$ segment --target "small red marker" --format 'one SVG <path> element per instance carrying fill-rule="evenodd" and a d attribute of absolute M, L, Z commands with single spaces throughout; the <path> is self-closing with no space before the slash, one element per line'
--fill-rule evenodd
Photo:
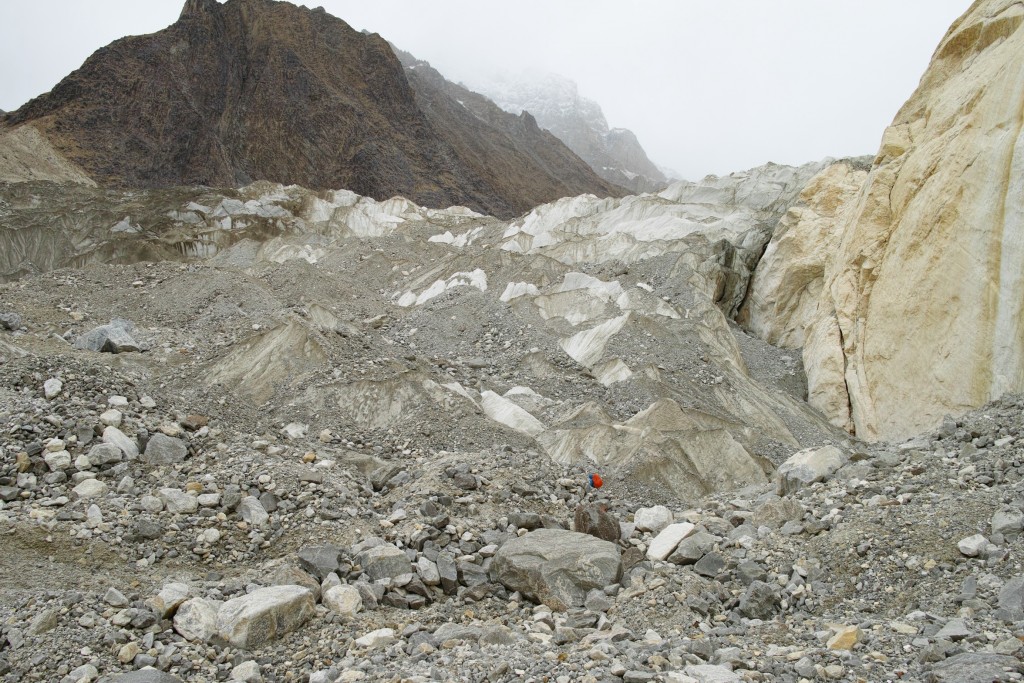
<path fill-rule="evenodd" d="M 594 473 L 589 475 L 589 482 L 592 487 L 596 489 L 601 488 L 603 484 L 603 480 L 599 473 Z"/>

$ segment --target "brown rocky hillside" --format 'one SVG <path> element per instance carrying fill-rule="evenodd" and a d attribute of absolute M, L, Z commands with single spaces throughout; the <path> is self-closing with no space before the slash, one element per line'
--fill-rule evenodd
<path fill-rule="evenodd" d="M 96 52 L 52 90 L 4 117 L 7 130 L 30 124 L 45 135 L 56 150 L 101 185 L 114 187 L 239 186 L 260 179 L 315 188 L 344 188 L 380 199 L 399 194 L 431 207 L 461 204 L 498 216 L 511 216 L 558 197 L 590 192 L 605 196 L 622 190 L 598 178 L 586 164 L 532 121 L 495 110 L 482 117 L 462 107 L 436 78 L 409 77 L 385 39 L 359 32 L 326 12 L 268 0 L 188 0 L 178 22 L 158 33 L 121 39 Z"/>

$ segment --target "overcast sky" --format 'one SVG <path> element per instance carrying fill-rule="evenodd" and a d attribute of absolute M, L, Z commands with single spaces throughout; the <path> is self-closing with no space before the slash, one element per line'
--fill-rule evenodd
<path fill-rule="evenodd" d="M 953 21 L 971 5 L 967 0 L 518 0 L 323 0 L 298 4 L 319 5 L 359 29 L 373 30 L 456 80 L 471 82 L 486 72 L 532 67 L 575 79 L 583 95 L 599 102 L 611 127 L 632 128 L 653 160 L 692 179 L 752 167 L 768 161 L 796 164 L 829 156 L 875 154 L 884 129 L 915 88 L 937 44 Z M 12 110 L 53 86 L 95 50 L 121 36 L 158 31 L 176 20 L 185 0 L 0 0 L 0 109 Z"/>

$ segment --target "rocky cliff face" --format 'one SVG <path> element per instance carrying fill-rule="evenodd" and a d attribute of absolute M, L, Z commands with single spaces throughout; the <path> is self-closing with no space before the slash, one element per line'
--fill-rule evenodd
<path fill-rule="evenodd" d="M 6 131 L 30 125 L 63 157 L 61 165 L 81 168 L 90 179 L 109 187 L 165 187 L 179 185 L 236 186 L 263 179 L 315 188 L 344 188 L 380 199 L 400 194 L 430 206 L 467 205 L 491 214 L 510 217 L 558 197 L 588 192 L 606 195 L 618 192 L 554 139 L 532 128 L 530 120 L 494 114 L 483 119 L 466 112 L 441 89 L 416 90 L 386 41 L 375 35 L 363 35 L 325 12 L 267 0 L 231 0 L 223 5 L 208 0 L 189 0 L 176 24 L 156 34 L 121 39 L 98 51 L 55 88 L 4 118 Z"/>
<path fill-rule="evenodd" d="M 667 182 L 667 178 L 649 158 L 634 134 L 626 128 L 610 129 L 599 104 L 579 94 L 577 85 L 571 80 L 552 74 L 496 79 L 486 83 L 474 83 L 473 87 L 494 100 L 503 109 L 516 113 L 527 111 L 534 116 L 541 127 L 550 131 L 582 158 L 605 180 L 637 192 L 659 191 Z"/>
<path fill-rule="evenodd" d="M 835 424 L 844 424 L 865 439 L 896 439 L 937 423 L 945 413 L 962 412 L 1008 392 L 1024 389 L 1024 335 L 1021 303 L 1024 299 L 1024 209 L 1020 199 L 1024 190 L 1024 29 L 1024 5 L 1010 0 L 977 2 L 946 34 L 918 88 L 886 131 L 866 182 L 847 211 L 838 216 L 831 249 L 817 257 L 822 276 L 820 297 L 813 313 L 801 302 L 799 318 L 812 322 L 792 325 L 782 316 L 771 323 L 785 339 L 785 330 L 803 326 L 804 357 L 812 402 L 827 413 Z M 759 306 L 756 286 L 781 276 L 777 272 L 756 276 L 750 309 L 753 322 Z M 847 178 L 835 178 L 833 191 L 848 196 Z M 784 232 L 768 251 L 786 249 Z M 762 264 L 765 271 L 776 269 L 771 258 Z M 784 291 L 801 291 L 795 279 Z"/>

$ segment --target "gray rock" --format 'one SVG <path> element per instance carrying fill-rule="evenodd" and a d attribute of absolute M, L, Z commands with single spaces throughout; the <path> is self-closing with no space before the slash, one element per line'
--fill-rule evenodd
<path fill-rule="evenodd" d="M 170 488 L 159 489 L 158 496 L 163 503 L 168 513 L 175 514 L 190 514 L 195 513 L 198 509 L 198 498 L 186 491 Z"/>
<path fill-rule="evenodd" d="M 372 584 L 365 581 L 358 581 L 353 584 L 360 593 L 364 609 L 369 610 L 376 609 L 385 595 L 385 590 L 383 586 L 379 584 Z"/>
<path fill-rule="evenodd" d="M 682 565 L 688 565 L 696 563 L 705 555 L 713 549 L 715 541 L 713 536 L 706 532 L 698 532 L 681 541 L 674 551 L 667 558 L 669 562 Z"/>
<path fill-rule="evenodd" d="M 135 327 L 131 322 L 121 319 L 114 319 L 108 324 L 97 327 L 77 338 L 73 345 L 75 349 L 99 352 L 116 353 L 135 352 L 148 350 L 148 346 L 141 343 L 132 336 L 135 332 Z"/>
<path fill-rule="evenodd" d="M 743 679 L 737 674 L 731 670 L 725 667 L 716 665 L 705 664 L 703 665 L 691 665 L 686 667 L 685 674 L 689 676 L 699 683 L 740 683 Z"/>
<path fill-rule="evenodd" d="M 754 581 L 748 587 L 740 599 L 739 610 L 744 616 L 753 619 L 769 620 L 778 612 L 781 601 L 779 596 L 770 584 L 760 581 Z"/>
<path fill-rule="evenodd" d="M 47 400 L 51 400 L 57 397 L 61 392 L 63 388 L 63 384 L 61 380 L 56 378 L 49 378 L 44 383 L 44 396 Z"/>
<path fill-rule="evenodd" d="M 948 621 L 933 637 L 937 640 L 947 640 L 955 642 L 962 640 L 972 635 L 972 631 L 967 627 L 963 618 L 955 618 Z"/>
<path fill-rule="evenodd" d="M 766 526 L 772 528 L 778 528 L 787 522 L 802 520 L 805 511 L 798 501 L 788 498 L 772 498 L 764 503 L 754 510 L 753 523 L 755 527 Z"/>
<path fill-rule="evenodd" d="M 107 484 L 102 481 L 95 479 L 86 479 L 73 488 L 72 492 L 77 499 L 91 499 L 103 496 L 107 493 L 108 488 Z"/>
<path fill-rule="evenodd" d="M 661 505 L 657 505 L 649 508 L 638 508 L 634 514 L 634 520 L 637 530 L 644 531 L 649 531 L 655 534 L 660 532 L 673 521 L 673 513 L 666 507 Z"/>
<path fill-rule="evenodd" d="M 716 552 L 712 552 L 707 554 L 694 565 L 694 571 L 698 574 L 711 578 L 717 577 L 726 567 L 726 561 L 721 555 Z"/>
<path fill-rule="evenodd" d="M 976 534 L 960 540 L 957 545 L 960 553 L 967 557 L 978 557 L 989 544 L 989 540 L 980 534 Z"/>
<path fill-rule="evenodd" d="M 128 600 L 120 591 L 113 587 L 109 587 L 103 597 L 104 602 L 113 607 L 124 607 L 128 605 Z"/>
<path fill-rule="evenodd" d="M 125 457 L 131 460 L 136 460 L 139 456 L 139 452 L 138 445 L 118 428 L 111 426 L 107 426 L 103 431 L 102 439 L 104 443 L 112 444 L 121 450 Z"/>
<path fill-rule="evenodd" d="M 440 573 L 437 564 L 423 555 L 416 560 L 415 567 L 417 574 L 423 583 L 428 586 L 435 586 L 440 585 L 441 581 Z"/>
<path fill-rule="evenodd" d="M 991 526 L 992 534 L 1001 534 L 1004 538 L 1012 540 L 1018 537 L 1024 529 L 1024 512 L 1018 509 L 998 510 L 993 516 L 991 520 Z"/>
<path fill-rule="evenodd" d="M 29 625 L 27 632 L 31 635 L 40 635 L 56 628 L 58 624 L 58 611 L 54 608 L 48 608 L 36 616 Z"/>
<path fill-rule="evenodd" d="M 219 607 L 217 618 L 218 635 L 238 648 L 254 650 L 299 627 L 313 615 L 315 606 L 312 591 L 300 586 L 275 586 L 258 589 L 247 595 L 229 600 Z"/>
<path fill-rule="evenodd" d="M 253 496 L 247 496 L 242 498 L 238 505 L 238 512 L 241 518 L 250 525 L 256 527 L 260 527 L 269 520 L 269 515 L 258 499 Z"/>
<path fill-rule="evenodd" d="M 531 531 L 542 527 L 542 520 L 540 514 L 521 512 L 518 513 L 512 513 L 508 515 L 509 523 L 518 528 L 524 528 Z"/>
<path fill-rule="evenodd" d="M 301 548 L 298 553 L 298 563 L 301 568 L 313 576 L 322 581 L 330 574 L 338 570 L 341 554 L 341 549 L 335 546 L 325 545 L 323 546 L 309 546 Z"/>
<path fill-rule="evenodd" d="M 191 590 L 188 584 L 175 582 L 165 584 L 157 594 L 147 602 L 148 606 L 162 619 L 170 618 L 185 601 L 189 597 Z"/>
<path fill-rule="evenodd" d="M 143 462 L 154 465 L 163 465 L 183 462 L 186 458 L 188 453 L 186 444 L 183 440 L 171 437 L 158 432 L 149 439 L 142 457 Z"/>
<path fill-rule="evenodd" d="M 440 578 L 441 586 L 445 594 L 451 595 L 457 592 L 459 586 L 458 577 L 458 568 L 455 562 L 454 556 L 447 552 L 443 552 L 438 554 L 436 562 Z"/>
<path fill-rule="evenodd" d="M 17 330 L 22 327 L 22 319 L 20 315 L 14 312 L 2 312 L 0 315 L 0 329 L 11 331 Z"/>
<path fill-rule="evenodd" d="M 370 581 L 376 581 L 385 578 L 391 578 L 412 573 L 412 565 L 406 554 L 396 547 L 390 544 L 385 544 L 367 549 L 357 554 L 356 561 L 362 568 L 364 574 Z"/>
<path fill-rule="evenodd" d="M 620 539 L 621 531 L 618 520 L 604 508 L 596 504 L 586 504 L 577 506 L 574 515 L 574 531 L 584 533 L 606 541 L 614 542 Z"/>
<path fill-rule="evenodd" d="M 962 653 L 934 665 L 927 680 L 931 683 L 999 683 L 1020 679 L 1014 675 L 1024 672 L 1024 665 L 1018 657 L 988 653 Z"/>
<path fill-rule="evenodd" d="M 1004 620 L 1014 622 L 1024 620 L 1024 576 L 1016 576 L 1005 582 L 1000 591 L 998 597 L 999 617 Z"/>
<path fill-rule="evenodd" d="M 175 631 L 186 639 L 195 642 L 206 642 L 217 633 L 218 623 L 218 612 L 216 607 L 209 601 L 203 598 L 193 598 L 183 602 L 178 608 L 173 617 L 173 626 Z"/>
<path fill-rule="evenodd" d="M 109 677 L 103 677 L 96 683 L 184 683 L 181 679 L 168 673 L 155 669 L 149 668 Z"/>
<path fill-rule="evenodd" d="M 324 605 L 333 612 L 349 618 L 354 617 L 362 608 L 362 598 L 359 590 L 351 585 L 337 585 L 326 589 L 323 593 L 322 600 Z"/>
<path fill-rule="evenodd" d="M 754 561 L 750 560 L 745 560 L 737 566 L 737 579 L 745 585 L 749 585 L 755 581 L 763 581 L 767 579 L 767 572 L 761 565 Z"/>
<path fill-rule="evenodd" d="M 498 551 L 491 566 L 491 577 L 510 590 L 517 591 L 554 609 L 562 610 L 582 605 L 588 592 L 595 588 L 603 588 L 620 580 L 622 571 L 621 554 L 615 544 L 576 532 L 548 529 L 540 529 L 505 543 Z"/>
<path fill-rule="evenodd" d="M 96 467 L 100 467 L 119 462 L 123 459 L 123 452 L 118 446 L 112 443 L 100 443 L 93 446 L 89 451 L 87 456 L 91 464 Z"/>
<path fill-rule="evenodd" d="M 799 451 L 789 458 L 778 468 L 776 484 L 779 495 L 783 496 L 791 494 L 806 486 L 825 479 L 838 470 L 844 464 L 846 459 L 842 451 L 833 446 L 827 446 L 820 448 L 810 448 Z"/>
<path fill-rule="evenodd" d="M 681 522 L 668 525 L 651 541 L 646 554 L 648 559 L 655 560 L 665 560 L 675 549 L 683 539 L 694 533 L 696 527 L 690 522 Z"/>

